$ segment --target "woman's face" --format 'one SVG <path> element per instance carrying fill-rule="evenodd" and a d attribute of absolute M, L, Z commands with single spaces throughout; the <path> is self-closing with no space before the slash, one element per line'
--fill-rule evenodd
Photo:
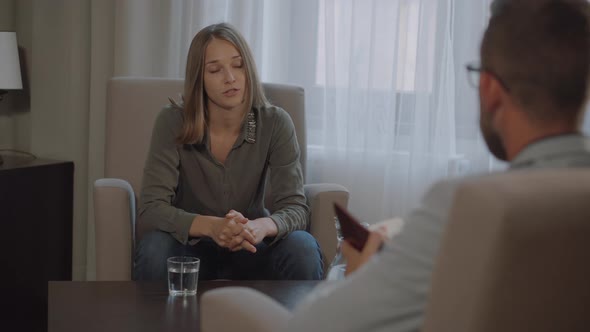
<path fill-rule="evenodd" d="M 208 99 L 208 107 L 210 110 L 213 104 L 221 108 L 229 110 L 241 106 L 244 102 L 244 98 L 246 86 L 246 73 L 242 58 L 239 52 L 230 42 L 220 39 L 213 38 L 209 43 L 205 52 L 204 82 L 204 86 Z"/>

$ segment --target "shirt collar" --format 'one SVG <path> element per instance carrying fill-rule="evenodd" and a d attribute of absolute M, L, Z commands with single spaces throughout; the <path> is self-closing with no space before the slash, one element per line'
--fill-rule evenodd
<path fill-rule="evenodd" d="M 510 168 L 518 168 L 525 167 L 532 164 L 541 159 L 552 159 L 552 158 L 579 152 L 585 152 L 590 151 L 590 139 L 580 134 L 566 134 L 544 138 L 534 142 L 525 147 L 513 160 L 510 165 Z"/>
<path fill-rule="evenodd" d="M 244 142 L 252 144 L 256 143 L 257 123 L 257 114 L 256 109 L 252 108 L 248 113 L 243 121 L 241 130 L 239 135 L 234 145 L 234 148 L 238 147 Z M 202 145 L 210 148 L 209 141 L 209 137 L 208 128 L 206 128 L 206 133 L 203 140 Z"/>
<path fill-rule="evenodd" d="M 234 147 L 238 147 L 244 142 L 252 144 L 256 143 L 257 123 L 257 113 L 254 108 L 249 111 L 244 120 L 242 124 L 242 128 L 234 146 Z"/>
<path fill-rule="evenodd" d="M 256 138 L 257 122 L 256 115 L 253 110 L 252 108 L 248 113 L 245 120 L 245 130 L 243 130 L 243 134 L 245 131 L 245 141 L 252 144 L 256 142 Z"/>

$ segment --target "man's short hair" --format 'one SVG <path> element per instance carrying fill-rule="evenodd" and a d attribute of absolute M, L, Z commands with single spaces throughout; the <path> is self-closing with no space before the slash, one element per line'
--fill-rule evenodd
<path fill-rule="evenodd" d="M 491 7 L 492 15 L 482 42 L 481 55 L 483 69 L 494 73 L 506 86 L 515 100 L 520 103 L 533 119 L 544 121 L 559 120 L 580 120 L 588 94 L 588 85 L 590 70 L 590 10 L 587 0 L 495 0 Z"/>

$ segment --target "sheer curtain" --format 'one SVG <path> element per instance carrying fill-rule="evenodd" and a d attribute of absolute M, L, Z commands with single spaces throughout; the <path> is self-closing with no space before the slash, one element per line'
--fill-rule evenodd
<path fill-rule="evenodd" d="M 320 3 L 318 58 L 316 81 L 321 88 L 314 109 L 321 109 L 312 120 L 310 145 L 310 176 L 312 180 L 341 183 L 351 190 L 351 208 L 359 215 L 370 220 L 377 220 L 396 215 L 403 215 L 416 204 L 428 186 L 433 182 L 450 174 L 450 165 L 461 158 L 457 153 L 455 131 L 455 110 L 456 78 L 451 28 L 453 7 L 451 2 L 431 0 L 421 1 L 328 1 Z"/>
<path fill-rule="evenodd" d="M 308 135 L 308 167 L 307 182 L 334 182 L 346 186 L 351 192 L 350 206 L 356 215 L 369 222 L 402 215 L 415 206 L 428 187 L 437 180 L 504 167 L 492 160 L 479 134 L 477 91 L 467 84 L 464 63 L 477 59 L 480 39 L 488 18 L 489 0 L 235 0 L 121 0 L 115 2 L 115 75 L 183 77 L 186 54 L 192 37 L 201 27 L 226 20 L 238 27 L 251 45 L 263 81 L 298 84 L 306 88 Z"/>

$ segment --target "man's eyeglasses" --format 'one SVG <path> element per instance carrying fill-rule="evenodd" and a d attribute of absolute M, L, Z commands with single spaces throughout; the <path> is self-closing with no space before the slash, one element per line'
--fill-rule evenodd
<path fill-rule="evenodd" d="M 503 87 L 506 91 L 510 91 L 509 87 L 505 83 L 501 78 L 490 69 L 486 69 L 477 63 L 468 63 L 466 67 L 468 77 L 468 81 L 471 86 L 475 88 L 479 88 L 480 76 L 481 72 L 485 72 L 494 77 Z"/>

